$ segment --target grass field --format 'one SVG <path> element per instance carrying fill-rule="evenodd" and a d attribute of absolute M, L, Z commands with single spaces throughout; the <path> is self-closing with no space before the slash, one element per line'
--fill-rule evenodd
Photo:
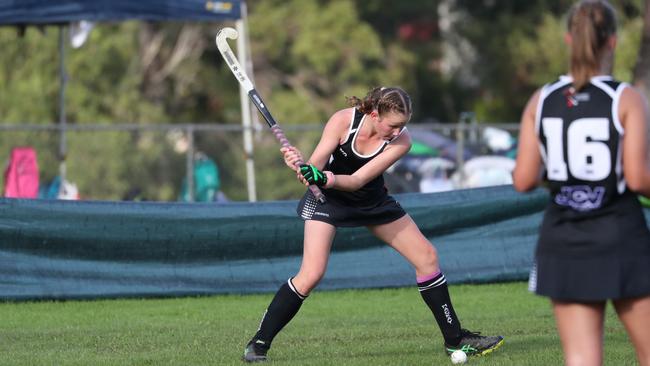
<path fill-rule="evenodd" d="M 272 294 L 258 295 L 163 299 L 11 303 L 0 303 L 0 365 L 242 365 L 240 359 L 245 343 L 254 332 Z M 443 351 L 442 338 L 429 311 L 414 288 L 314 292 L 296 317 L 275 340 L 269 355 L 275 365 L 452 365 Z M 470 359 L 468 364 L 483 365 L 562 365 L 562 355 L 549 304 L 546 300 L 528 293 L 524 283 L 450 286 L 455 307 L 464 327 L 490 334 L 503 334 L 507 340 L 500 349 L 488 356 Z M 605 365 L 636 365 L 634 351 L 610 306 L 607 314 L 605 344 Z"/>

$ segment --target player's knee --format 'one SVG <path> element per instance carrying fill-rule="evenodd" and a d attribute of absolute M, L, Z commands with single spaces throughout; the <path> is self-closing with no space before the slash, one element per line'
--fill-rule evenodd
<path fill-rule="evenodd" d="M 428 245 L 426 250 L 423 256 L 423 258 L 425 258 L 427 265 L 437 267 L 439 267 L 439 262 L 437 250 L 431 245 Z"/>
<path fill-rule="evenodd" d="M 417 272 L 422 273 L 431 273 L 435 272 L 439 270 L 439 263 L 437 250 L 431 245 L 428 245 L 422 248 L 424 248 L 418 255 L 418 260 L 416 263 L 416 268 Z"/>
<path fill-rule="evenodd" d="M 602 364 L 602 357 L 599 356 L 599 352 L 595 351 L 596 352 L 570 351 L 565 354 L 565 362 L 567 366 L 575 366 L 594 365 L 598 365 Z"/>
<path fill-rule="evenodd" d="M 587 359 L 580 357 L 566 357 L 565 360 L 565 365 L 568 366 L 580 366 L 597 365 L 601 365 L 598 363 L 593 363 Z"/>

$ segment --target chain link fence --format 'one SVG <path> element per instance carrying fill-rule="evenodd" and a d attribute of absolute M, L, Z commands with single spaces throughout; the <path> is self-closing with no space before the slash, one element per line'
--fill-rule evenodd
<path fill-rule="evenodd" d="M 57 124 L 0 124 L 0 157 L 8 161 L 12 147 L 29 146 L 37 151 L 42 193 L 57 178 L 74 185 L 80 199 L 103 200 L 128 200 L 175 201 L 196 196 L 196 159 L 208 158 L 215 162 L 218 169 L 218 196 L 220 200 L 247 201 L 251 197 L 246 185 L 253 179 L 259 201 L 298 199 L 305 188 L 294 182 L 294 174 L 285 167 L 275 137 L 265 128 L 253 128 L 254 156 L 247 156 L 243 146 L 243 126 L 207 123 L 191 124 L 68 124 L 64 130 Z M 465 188 L 462 175 L 467 162 L 479 156 L 504 156 L 515 148 L 514 138 L 520 126 L 514 123 L 494 124 L 478 123 L 471 114 L 463 114 L 458 123 L 410 123 L 409 128 L 415 145 L 410 154 L 392 167 L 386 175 L 388 189 L 395 193 L 426 191 L 431 189 L 422 184 L 427 179 L 450 179 L 449 189 Z M 308 155 L 318 142 L 323 126 L 319 124 L 284 124 L 283 129 L 291 142 Z M 502 143 L 506 132 L 512 140 L 508 149 L 497 151 L 486 142 L 486 131 L 499 131 Z M 245 167 L 247 159 L 255 165 L 254 175 L 247 174 Z M 65 154 L 61 154 L 61 140 L 65 141 Z"/>

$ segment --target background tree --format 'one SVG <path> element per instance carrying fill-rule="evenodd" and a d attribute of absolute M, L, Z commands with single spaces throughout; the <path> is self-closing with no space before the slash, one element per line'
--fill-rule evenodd
<path fill-rule="evenodd" d="M 249 0 L 249 29 L 255 82 L 277 119 L 284 125 L 323 125 L 332 112 L 346 106 L 345 96 L 363 96 L 369 88 L 379 85 L 399 85 L 408 90 L 414 101 L 413 124 L 422 121 L 455 122 L 462 111 L 473 111 L 482 122 L 516 122 L 530 93 L 567 70 L 568 61 L 562 37 L 566 27 L 564 17 L 573 0 L 453 0 L 390 2 L 378 0 Z M 240 126 L 239 88 L 213 43 L 215 32 L 228 23 L 204 24 L 126 22 L 97 25 L 82 49 L 66 49 L 69 80 L 66 101 L 67 119 L 71 125 L 91 123 L 207 123 Z M 68 178 L 78 184 L 83 198 L 119 199 L 133 187 L 140 188 L 148 199 L 176 200 L 185 172 L 185 154 L 179 148 L 183 131 L 143 132 L 72 132 L 68 134 Z M 0 27 L 0 123 L 29 123 L 54 124 L 58 119 L 58 27 L 27 28 L 22 36 L 15 28 Z M 620 15 L 619 39 L 614 76 L 648 90 L 649 10 L 645 0 L 612 0 Z M 246 200 L 244 159 L 240 133 L 201 133 L 196 135 L 196 147 L 218 162 L 223 189 L 231 199 Z M 259 199 L 296 199 L 304 188 L 292 183 L 291 173 L 283 168 L 275 140 L 264 130 L 254 138 Z M 50 181 L 58 172 L 58 133 L 4 131 L 0 136 L 0 156 L 8 157 L 11 146 L 32 145 L 38 149 L 43 181 Z M 320 132 L 289 131 L 289 139 L 308 154 L 315 145 Z"/>
<path fill-rule="evenodd" d="M 644 2 L 642 37 L 637 60 L 634 70 L 634 75 L 633 79 L 634 85 L 644 93 L 646 97 L 650 97 L 650 3 L 646 0 Z M 650 141 L 650 128 L 647 129 L 647 141 Z M 648 153 L 650 156 L 650 151 Z"/>
<path fill-rule="evenodd" d="M 636 65 L 635 64 L 633 79 L 635 86 L 642 90 L 648 97 L 650 94 L 650 3 L 646 0 L 644 2 L 642 35 Z"/>

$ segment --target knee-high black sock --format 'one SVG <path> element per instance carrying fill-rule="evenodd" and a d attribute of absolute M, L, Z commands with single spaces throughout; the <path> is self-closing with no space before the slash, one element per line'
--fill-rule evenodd
<path fill-rule="evenodd" d="M 460 322 L 452 306 L 445 277 L 440 271 L 438 274 L 433 277 L 417 283 L 421 295 L 425 302 L 431 310 L 441 331 L 446 343 L 450 345 L 456 345 L 460 342 L 461 334 Z"/>
<path fill-rule="evenodd" d="M 265 348 L 269 348 L 274 338 L 287 323 L 293 318 L 300 308 L 303 302 L 306 297 L 298 292 L 293 285 L 290 278 L 287 282 L 282 285 L 275 295 L 263 317 L 258 330 L 253 339 L 257 346 Z"/>

